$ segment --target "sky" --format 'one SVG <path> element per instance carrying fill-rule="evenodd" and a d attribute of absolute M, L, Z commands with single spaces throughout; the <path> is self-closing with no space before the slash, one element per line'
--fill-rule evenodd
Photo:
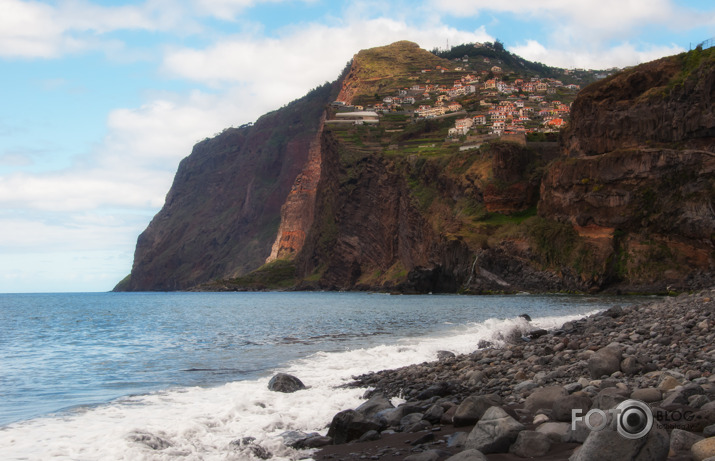
<path fill-rule="evenodd" d="M 408 39 L 429 50 L 466 43 L 500 40 L 510 52 L 557 67 L 602 69 L 629 66 L 686 50 L 715 35 L 715 3 L 710 0 L 470 0 L 342 0 L 66 0 L 44 1 L 0 0 L 0 292 L 77 292 L 108 291 L 130 272 L 136 239 L 163 204 L 180 160 L 190 154 L 193 144 L 228 127 L 242 125 L 301 96 L 327 81 L 333 81 L 358 50 Z"/>

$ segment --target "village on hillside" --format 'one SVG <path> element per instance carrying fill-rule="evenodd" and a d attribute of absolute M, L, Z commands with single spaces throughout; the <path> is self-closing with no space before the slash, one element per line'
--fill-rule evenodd
<path fill-rule="evenodd" d="M 416 83 L 396 90 L 391 94 L 375 96 L 375 101 L 351 105 L 346 101 L 336 101 L 332 104 L 336 109 L 335 115 L 328 123 L 377 124 L 385 114 L 400 114 L 414 122 L 421 120 L 453 118 L 454 123 L 447 133 L 447 141 L 477 141 L 502 137 L 517 139 L 538 136 L 544 137 L 551 133 L 556 133 L 569 121 L 570 107 L 582 85 L 574 83 L 566 83 L 555 78 L 529 77 L 510 71 L 505 71 L 495 62 L 486 57 L 465 57 L 452 60 L 452 69 L 440 65 L 422 70 L 408 78 Z M 573 80 L 573 71 L 564 70 L 564 75 L 571 75 Z M 596 80 L 606 75 L 595 75 Z"/>

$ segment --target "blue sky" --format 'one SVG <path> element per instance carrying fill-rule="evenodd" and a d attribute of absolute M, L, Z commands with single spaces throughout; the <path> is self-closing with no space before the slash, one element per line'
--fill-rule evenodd
<path fill-rule="evenodd" d="M 334 79 L 356 51 L 405 39 L 417 42 L 426 49 L 470 42 L 500 39 L 508 49 L 527 58 L 562 67 L 606 68 L 628 66 L 685 50 L 715 35 L 715 5 L 710 1 L 637 0 L 513 0 L 509 2 L 478 0 L 367 1 L 303 0 L 180 0 L 108 1 L 70 0 L 40 1 L 0 0 L 0 292 L 57 291 L 108 291 L 130 271 L 136 239 L 162 205 L 180 160 L 191 152 L 192 144 L 229 126 L 241 125 L 302 95 L 315 86 Z"/>

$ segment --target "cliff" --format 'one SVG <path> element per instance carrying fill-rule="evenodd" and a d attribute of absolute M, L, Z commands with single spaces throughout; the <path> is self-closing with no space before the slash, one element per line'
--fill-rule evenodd
<path fill-rule="evenodd" d="M 265 115 L 252 126 L 227 129 L 216 137 L 197 143 L 190 155 L 181 162 L 163 207 L 138 239 L 131 274 L 114 289 L 127 291 L 161 290 L 183 290 L 208 281 L 239 276 L 260 267 L 270 255 L 279 229 L 281 208 L 291 193 L 295 195 L 295 183 L 311 156 L 311 148 L 321 127 L 320 119 L 325 106 L 336 97 L 337 87 L 327 84 L 279 110 Z"/>
<path fill-rule="evenodd" d="M 132 273 L 116 289 L 135 290 L 353 289 L 410 292 L 471 292 L 640 290 L 690 289 L 713 283 L 715 237 L 712 104 L 715 93 L 712 50 L 700 50 L 632 68 L 584 89 L 573 104 L 573 119 L 563 134 L 561 145 L 480 138 L 449 141 L 446 134 L 459 113 L 441 118 L 416 120 L 408 111 L 382 114 L 378 124 L 339 123 L 332 101 L 366 105 L 415 86 L 450 84 L 460 75 L 453 64 L 406 41 L 357 53 L 343 76 L 282 109 L 261 118 L 253 126 L 230 130 L 199 144 L 181 165 L 164 207 L 139 238 Z M 464 106 L 479 108 L 479 94 L 462 99 Z"/>

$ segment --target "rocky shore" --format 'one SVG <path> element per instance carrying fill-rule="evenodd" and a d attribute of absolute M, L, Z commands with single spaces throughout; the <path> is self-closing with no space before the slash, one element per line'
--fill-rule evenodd
<path fill-rule="evenodd" d="M 297 437 L 295 447 L 323 447 L 312 455 L 314 460 L 360 460 L 451 461 L 520 459 L 524 458 L 586 460 L 715 460 L 715 331 L 715 288 L 625 308 L 616 305 L 599 314 L 568 323 L 553 331 L 523 329 L 503 333 L 507 341 L 502 348 L 483 342 L 477 351 L 462 356 L 443 350 L 438 361 L 357 376 L 351 386 L 367 387 L 366 402 L 355 409 L 347 409 L 335 415 L 326 436 Z M 636 420 L 625 414 L 634 410 L 620 404 L 632 398 L 646 403 L 652 417 L 652 429 L 643 431 L 648 416 L 643 409 Z M 640 438 L 627 438 L 617 432 L 619 427 L 631 433 L 646 433 Z"/>

